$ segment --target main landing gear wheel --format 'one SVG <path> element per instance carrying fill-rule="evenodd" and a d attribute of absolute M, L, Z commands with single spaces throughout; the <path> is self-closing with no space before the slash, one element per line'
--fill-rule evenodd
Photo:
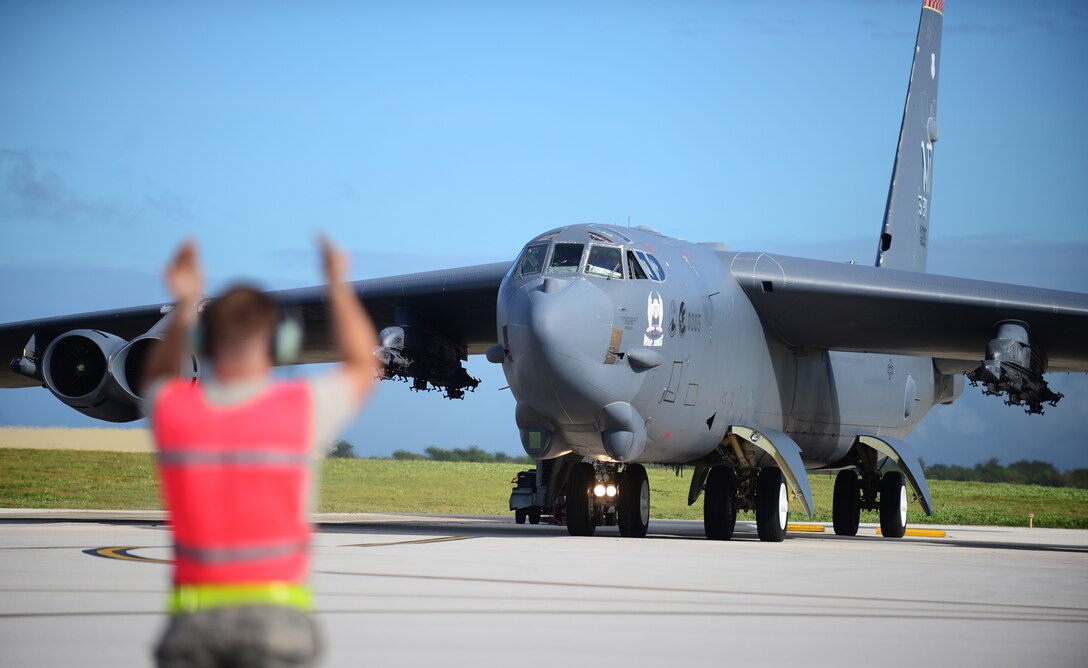
<path fill-rule="evenodd" d="M 537 525 L 541 522 L 541 513 L 538 511 L 532 511 L 528 513 L 528 517 L 530 524 Z"/>
<path fill-rule="evenodd" d="M 758 534 L 761 541 L 780 542 L 785 539 L 788 516 L 788 493 L 785 478 L 781 471 L 777 468 L 763 468 L 758 475 L 756 495 L 756 515 Z"/>
<path fill-rule="evenodd" d="M 642 537 L 646 536 L 648 529 L 650 498 L 650 489 L 645 468 L 638 464 L 631 464 L 626 466 L 620 482 L 618 504 L 618 522 L 620 534 L 625 537 Z"/>
<path fill-rule="evenodd" d="M 903 474 L 898 471 L 888 471 L 881 477 L 880 497 L 879 501 L 880 511 L 881 532 L 884 537 L 891 538 L 899 538 L 905 536 L 908 501 L 905 482 Z"/>
<path fill-rule="evenodd" d="M 860 490 L 858 474 L 852 469 L 839 470 L 834 484 L 833 501 L 833 525 L 835 534 L 846 536 L 856 536 L 858 531 L 860 519 Z"/>
<path fill-rule="evenodd" d="M 567 484 L 566 505 L 568 533 L 573 536 L 592 536 L 596 528 L 594 513 L 594 505 L 590 496 L 595 479 L 595 472 L 592 464 L 584 462 L 579 462 L 572 467 Z"/>
<path fill-rule="evenodd" d="M 526 511 L 522 509 L 516 509 L 515 512 L 515 520 L 517 524 L 524 524 L 526 519 Z"/>
<path fill-rule="evenodd" d="M 705 486 L 704 499 L 704 529 L 706 537 L 713 540 L 729 540 L 733 535 L 735 527 L 737 512 L 735 501 L 736 485 L 735 473 L 731 468 L 723 466 L 716 466 L 710 470 Z"/>

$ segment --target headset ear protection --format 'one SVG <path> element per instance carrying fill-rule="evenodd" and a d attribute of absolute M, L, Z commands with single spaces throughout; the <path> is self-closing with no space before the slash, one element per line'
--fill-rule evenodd
<path fill-rule="evenodd" d="M 270 338 L 270 357 L 276 365 L 287 365 L 297 362 L 301 352 L 304 335 L 304 330 L 301 319 L 285 309 L 280 308 L 278 318 Z M 201 317 L 191 331 L 190 346 L 195 356 L 203 358 L 211 355 L 211 346 Z M 205 301 L 199 305 L 198 310 L 202 315 L 209 302 Z"/>
<path fill-rule="evenodd" d="M 284 365 L 296 363 L 300 356 L 304 335 L 302 321 L 284 309 L 270 339 L 271 345 L 271 356 L 276 365 Z"/>

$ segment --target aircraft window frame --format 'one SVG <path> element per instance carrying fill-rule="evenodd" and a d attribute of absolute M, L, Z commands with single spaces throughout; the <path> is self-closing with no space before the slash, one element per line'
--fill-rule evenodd
<path fill-rule="evenodd" d="M 590 244 L 586 257 L 584 271 L 585 275 L 604 278 L 608 280 L 624 280 L 625 276 L 624 267 L 624 258 L 623 249 L 617 245 L 595 243 L 597 244 Z M 607 269 L 602 265 L 591 264 L 594 252 L 599 249 L 606 251 L 615 251 L 618 260 L 615 264 L 615 269 Z M 591 268 L 597 270 L 591 272 Z"/>
<path fill-rule="evenodd" d="M 628 274 L 632 280 L 649 280 L 649 277 L 642 266 L 633 249 L 626 249 L 626 256 L 628 267 Z"/>
<path fill-rule="evenodd" d="M 663 267 L 654 255 L 644 250 L 634 250 L 635 256 L 640 262 L 649 279 L 656 282 L 663 282 L 667 279 Z"/>
<path fill-rule="evenodd" d="M 519 255 L 512 267 L 513 270 L 511 275 L 521 276 L 541 274 L 547 266 L 548 252 L 551 244 L 547 242 L 541 243 L 532 243 L 526 246 Z M 542 248 L 543 252 L 540 257 L 540 263 L 538 269 L 531 271 L 524 271 L 523 266 L 530 252 Z"/>
<path fill-rule="evenodd" d="M 576 274 L 581 271 L 586 251 L 586 243 L 579 241 L 558 241 L 553 244 L 551 253 L 547 263 L 547 268 L 546 273 L 567 274 Z M 579 251 L 578 262 L 574 267 L 568 266 L 556 267 L 555 262 L 561 246 L 576 246 L 580 247 Z"/>

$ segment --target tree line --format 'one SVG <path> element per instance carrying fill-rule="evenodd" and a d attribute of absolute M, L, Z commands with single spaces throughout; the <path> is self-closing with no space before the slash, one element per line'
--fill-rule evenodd
<path fill-rule="evenodd" d="M 924 465 L 925 474 L 928 479 L 959 481 L 986 482 L 999 482 L 1021 484 L 1029 484 L 1053 487 L 1067 487 L 1088 488 L 1088 468 L 1079 468 L 1064 472 L 1059 471 L 1054 464 L 1039 460 L 1021 460 L 1003 466 L 996 457 L 971 467 L 941 464 Z"/>
<path fill-rule="evenodd" d="M 429 446 L 422 454 L 405 450 L 395 450 L 392 455 L 393 460 L 410 461 L 417 461 L 421 460 L 430 461 L 488 463 L 508 463 L 533 464 L 533 459 L 527 456 L 511 456 L 503 452 L 492 453 L 484 450 L 477 446 L 471 446 L 467 448 L 457 448 L 447 449 L 434 446 Z"/>
<path fill-rule="evenodd" d="M 923 462 L 926 478 L 937 480 L 1028 484 L 1052 487 L 1072 487 L 1088 489 L 1088 468 L 1080 468 L 1062 472 L 1052 463 L 1039 460 L 1021 460 L 1003 466 L 996 457 L 970 467 L 959 465 L 936 464 L 928 465 Z M 534 464 L 534 460 L 527 456 L 511 456 L 503 452 L 491 453 L 475 445 L 465 448 L 442 448 L 432 445 L 420 453 L 404 450 L 393 451 L 392 459 L 400 461 L 421 461 Z M 354 458 L 358 456 L 351 443 L 340 439 L 333 447 L 327 456 L 334 458 Z"/>
<path fill-rule="evenodd" d="M 431 461 L 485 463 L 506 463 L 533 464 L 534 460 L 527 456 L 511 456 L 502 451 L 494 453 L 486 451 L 478 446 L 471 446 L 467 448 L 455 448 L 449 449 L 432 446 L 425 449 L 424 453 L 419 453 L 406 450 L 398 450 L 394 451 L 391 458 L 399 461 Z M 327 452 L 327 458 L 359 458 L 352 443 L 345 440 L 337 440 Z"/>

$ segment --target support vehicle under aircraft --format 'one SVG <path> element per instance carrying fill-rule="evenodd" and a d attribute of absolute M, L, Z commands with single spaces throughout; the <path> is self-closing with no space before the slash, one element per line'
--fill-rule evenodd
<path fill-rule="evenodd" d="M 461 361 L 477 353 L 502 366 L 516 402 L 515 417 L 525 451 L 539 461 L 533 476 L 525 476 L 510 500 L 519 520 L 558 512 L 572 535 L 591 535 L 599 525 L 617 525 L 622 536 L 646 536 L 651 494 L 644 464 L 693 466 L 689 504 L 703 496 L 705 533 L 712 540 L 732 537 L 738 510 L 754 510 L 760 539 L 783 540 L 791 498 L 812 515 L 806 469 L 838 469 L 832 506 L 835 533 L 854 535 L 862 509 L 879 510 L 883 536 L 903 536 L 911 496 L 930 514 L 932 504 L 919 459 L 904 439 L 935 404 L 954 402 L 967 379 L 1033 414 L 1062 399 L 1048 387 L 1044 373 L 1088 371 L 1088 295 L 926 274 L 930 224 L 943 0 L 924 0 L 899 140 L 874 267 L 730 250 L 720 244 L 687 242 L 650 229 L 588 224 L 557 228 L 530 239 L 515 261 L 361 281 L 353 285 L 379 327 L 385 374 L 457 399 L 476 386 Z M 148 349 L 158 341 L 172 305 L 162 304 L 0 325 L 0 352 L 14 359 L 0 374 L 0 387 L 44 386 L 65 404 L 98 419 L 120 422 L 141 418 L 139 377 Z M 306 329 L 300 364 L 334 361 L 322 287 L 274 293 Z"/>

